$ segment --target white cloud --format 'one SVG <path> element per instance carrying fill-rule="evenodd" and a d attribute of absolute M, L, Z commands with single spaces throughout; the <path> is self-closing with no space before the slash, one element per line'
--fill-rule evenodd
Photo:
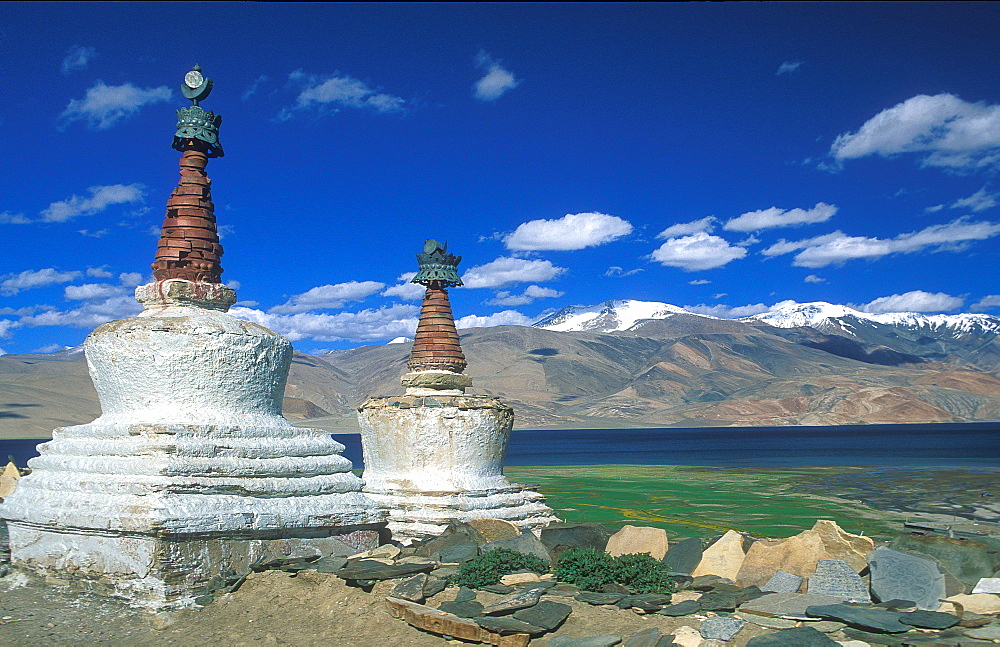
<path fill-rule="evenodd" d="M 527 326 L 536 321 L 514 310 L 506 310 L 485 316 L 473 315 L 468 315 L 456 320 L 456 328 L 463 329 L 481 327 L 487 327 L 503 325 L 514 325 Z"/>
<path fill-rule="evenodd" d="M 486 74 L 473 85 L 473 97 L 483 101 L 494 101 L 513 88 L 517 87 L 520 83 L 510 71 L 506 69 L 497 61 L 484 51 L 480 51 L 476 58 L 476 68 L 486 69 Z"/>
<path fill-rule="evenodd" d="M 775 75 L 779 75 L 796 71 L 802 64 L 802 61 L 784 61 L 779 67 Z"/>
<path fill-rule="evenodd" d="M 285 314 L 300 313 L 316 309 L 323 309 L 342 308 L 347 301 L 360 301 L 386 287 L 384 283 L 373 281 L 348 281 L 350 282 L 315 287 L 304 293 L 292 296 L 285 304 L 275 306 L 268 311 L 272 314 Z"/>
<path fill-rule="evenodd" d="M 637 268 L 627 271 L 623 268 L 619 266 L 611 266 L 604 272 L 603 276 L 608 277 L 624 277 L 631 276 L 644 271 L 642 268 Z"/>
<path fill-rule="evenodd" d="M 561 250 L 560 251 L 576 250 L 605 244 L 630 233 L 633 228 L 629 222 L 616 216 L 595 212 L 568 214 L 561 218 L 549 220 L 543 219 L 526 222 L 518 226 L 514 232 L 504 238 L 504 243 L 508 249 L 522 251 Z"/>
<path fill-rule="evenodd" d="M 302 88 L 293 107 L 283 109 L 278 118 L 280 122 L 291 118 L 296 111 L 307 111 L 311 109 L 319 109 L 323 112 L 337 112 L 340 107 L 371 110 L 383 114 L 405 112 L 405 99 L 374 90 L 361 80 L 345 75 L 319 76 L 308 74 L 299 69 L 289 75 L 290 82 Z"/>
<path fill-rule="evenodd" d="M 68 51 L 62 62 L 61 70 L 63 74 L 68 74 L 76 70 L 86 69 L 90 61 L 97 56 L 95 47 L 74 46 Z"/>
<path fill-rule="evenodd" d="M 397 304 L 377 309 L 367 309 L 356 313 L 344 312 L 333 314 L 300 312 L 288 315 L 274 313 L 273 309 L 267 313 L 254 309 L 242 307 L 233 307 L 229 311 L 233 316 L 263 325 L 295 341 L 310 339 L 318 341 L 336 341 L 340 340 L 369 341 L 384 340 L 402 336 L 413 337 L 417 323 L 418 306 L 407 304 Z"/>
<path fill-rule="evenodd" d="M 382 292 L 382 296 L 395 297 L 405 300 L 421 300 L 427 288 L 423 285 L 411 283 L 411 279 L 416 276 L 416 272 L 406 272 L 395 279 L 401 283 L 389 287 Z"/>
<path fill-rule="evenodd" d="M 703 232 L 677 238 L 670 238 L 651 254 L 652 259 L 666 266 L 678 267 L 686 271 L 705 270 L 723 266 L 734 260 L 743 258 L 748 254 L 745 248 L 731 245 L 723 238 Z"/>
<path fill-rule="evenodd" d="M 501 291 L 496 294 L 495 298 L 485 301 L 487 305 L 513 306 L 531 304 L 534 300 L 544 298 L 556 298 L 562 296 L 564 292 L 535 285 L 531 285 L 526 288 L 522 294 L 516 295 L 508 291 Z"/>
<path fill-rule="evenodd" d="M 811 274 L 804 277 L 804 282 L 811 283 L 822 283 L 826 282 L 826 279 L 817 276 L 815 275 Z"/>
<path fill-rule="evenodd" d="M 988 222 L 972 222 L 963 217 L 946 224 L 931 226 L 919 231 L 901 234 L 891 239 L 848 236 L 840 231 L 809 239 L 792 242 L 783 239 L 762 252 L 766 256 L 774 256 L 801 250 L 794 258 L 793 265 L 802 267 L 817 268 L 861 258 L 874 259 L 893 253 L 913 253 L 930 246 L 936 251 L 958 251 L 965 248 L 962 243 L 990 238 L 1000 233 L 1000 224 Z"/>
<path fill-rule="evenodd" d="M 17 323 L 15 320 L 5 319 L 0 319 L 0 338 L 6 338 L 10 337 L 10 328 L 17 327 Z"/>
<path fill-rule="evenodd" d="M 976 311 L 1000 307 L 1000 294 L 990 295 L 985 296 L 979 301 L 971 306 L 971 309 Z"/>
<path fill-rule="evenodd" d="M 921 165 L 939 167 L 959 171 L 969 171 L 984 167 L 995 166 L 1000 160 L 1000 105 L 988 105 L 983 102 L 969 103 L 952 94 L 943 93 L 934 96 L 918 95 L 881 112 L 864 123 L 858 131 L 839 135 L 831 146 L 830 154 L 837 163 L 876 154 L 885 157 L 903 153 L 913 153 L 920 156 Z"/>
<path fill-rule="evenodd" d="M 15 214 L 8 212 L 0 213 L 0 224 L 28 224 L 34 221 L 19 213 Z"/>
<path fill-rule="evenodd" d="M 721 318 L 730 319 L 745 317 L 764 312 L 766 312 L 770 309 L 762 303 L 731 307 L 722 304 L 712 305 L 701 304 L 697 305 L 686 305 L 682 307 L 689 312 Z"/>
<path fill-rule="evenodd" d="M 925 213 L 935 213 L 940 211 L 944 209 L 945 205 L 943 204 L 939 204 L 934 206 L 926 207 L 924 210 Z"/>
<path fill-rule="evenodd" d="M 122 285 L 126 287 L 135 287 L 144 284 L 144 278 L 142 274 L 137 272 L 129 272 L 127 273 L 121 273 L 118 278 Z"/>
<path fill-rule="evenodd" d="M 856 307 L 860 311 L 872 313 L 915 312 L 938 312 L 956 310 L 963 305 L 964 299 L 943 293 L 931 293 L 920 290 L 914 290 L 906 293 L 877 298 L 870 302 Z"/>
<path fill-rule="evenodd" d="M 87 268 L 86 272 L 85 272 L 88 277 L 99 278 L 109 278 L 113 276 L 111 272 L 106 269 L 107 268 L 106 264 L 98 267 L 93 267 Z"/>
<path fill-rule="evenodd" d="M 104 299 L 114 296 L 121 296 L 125 294 L 123 287 L 100 283 L 91 283 L 77 286 L 72 285 L 68 286 L 64 289 L 64 297 L 68 300 L 79 300 Z"/>
<path fill-rule="evenodd" d="M 699 285 L 710 284 L 711 282 L 710 280 L 702 279 L 697 279 L 687 282 L 691 285 Z"/>
<path fill-rule="evenodd" d="M 248 100 L 257 93 L 261 86 L 269 81 L 269 77 L 265 75 L 260 75 L 241 96 L 241 98 L 244 102 Z"/>
<path fill-rule="evenodd" d="M 987 193 L 985 186 L 974 194 L 966 198 L 960 199 L 951 204 L 949 208 L 956 209 L 968 209 L 977 213 L 993 207 L 998 204 L 998 197 L 1000 197 L 1000 193 Z"/>
<path fill-rule="evenodd" d="M 93 328 L 109 321 L 131 317 L 141 312 L 142 308 L 132 296 L 115 296 L 102 300 L 91 300 L 86 302 L 78 308 L 65 311 L 52 310 L 35 315 L 22 318 L 19 323 L 28 327 L 51 326 L 64 326 L 80 328 Z"/>
<path fill-rule="evenodd" d="M 46 268 L 39 270 L 27 270 L 19 273 L 0 276 L 0 295 L 11 296 L 25 290 L 61 283 L 67 283 L 80 277 L 82 273 L 78 271 L 59 272 L 53 268 Z"/>
<path fill-rule="evenodd" d="M 789 210 L 785 210 L 775 207 L 767 209 L 747 212 L 726 222 L 722 227 L 727 230 L 745 232 L 756 231 L 767 228 L 795 226 L 823 222 L 832 217 L 839 209 L 834 205 L 830 205 L 820 201 L 811 209 L 794 208 Z"/>
<path fill-rule="evenodd" d="M 656 238 L 670 238 L 691 235 L 703 232 L 711 233 L 714 229 L 714 223 L 716 219 L 713 215 L 695 221 L 675 224 L 665 229 L 658 234 Z"/>
<path fill-rule="evenodd" d="M 52 203 L 47 208 L 40 212 L 41 222 L 64 222 L 81 215 L 92 215 L 102 211 L 111 205 L 136 202 L 141 202 L 143 198 L 143 186 L 139 184 L 123 185 L 116 185 L 96 186 L 87 188 L 91 195 L 86 198 L 75 195 L 65 200 Z"/>
<path fill-rule="evenodd" d="M 469 288 L 500 288 L 513 283 L 532 282 L 538 283 L 550 280 L 565 272 L 565 268 L 555 266 L 548 260 L 531 260 L 509 257 L 500 257 L 493 261 L 479 266 L 475 266 L 466 271 L 461 277 L 465 286 Z"/>
<path fill-rule="evenodd" d="M 140 88 L 128 83 L 117 86 L 107 86 L 100 80 L 87 91 L 85 98 L 71 100 L 60 117 L 66 123 L 82 120 L 87 121 L 89 127 L 98 130 L 106 130 L 122 119 L 135 115 L 143 106 L 170 100 L 172 96 L 171 90 L 166 85 L 153 88 Z"/>

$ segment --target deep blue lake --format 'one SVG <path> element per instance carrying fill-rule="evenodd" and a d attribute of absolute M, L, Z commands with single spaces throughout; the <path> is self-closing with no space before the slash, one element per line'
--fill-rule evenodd
<path fill-rule="evenodd" d="M 1000 422 L 914 425 L 873 425 L 806 427 L 731 427 L 563 430 L 517 430 L 512 433 L 506 463 L 511 466 L 631 464 L 750 467 L 871 466 L 902 468 L 1000 468 Z M 35 447 L 41 440 L 0 440 L 0 461 L 5 462 L 9 454 L 20 467 L 37 454 Z M 346 446 L 345 455 L 358 467 L 363 467 L 360 436 L 356 434 L 337 434 L 333 437 Z"/>

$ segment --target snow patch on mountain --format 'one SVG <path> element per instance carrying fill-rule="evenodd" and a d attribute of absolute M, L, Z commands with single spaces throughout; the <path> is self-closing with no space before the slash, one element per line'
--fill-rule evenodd
<path fill-rule="evenodd" d="M 536 322 L 532 326 L 557 331 L 576 331 L 607 332 L 627 330 L 643 319 L 663 319 L 678 314 L 693 314 L 682 308 L 667 303 L 630 300 L 611 300 L 592 306 L 568 306 Z"/>

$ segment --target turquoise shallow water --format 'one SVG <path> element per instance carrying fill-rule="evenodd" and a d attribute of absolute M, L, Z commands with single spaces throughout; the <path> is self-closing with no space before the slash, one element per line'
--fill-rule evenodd
<path fill-rule="evenodd" d="M 874 425 L 807 427 L 729 427 L 557 430 L 519 430 L 512 433 L 505 464 L 512 466 L 631 464 L 757 467 L 851 466 L 901 468 L 927 468 L 1000 469 L 1000 422 L 922 425 Z M 35 447 L 41 440 L 0 440 L 0 461 L 11 455 L 20 466 L 37 453 Z M 362 467 L 360 436 L 356 434 L 336 434 L 335 438 L 346 446 L 345 455 L 358 467 Z"/>

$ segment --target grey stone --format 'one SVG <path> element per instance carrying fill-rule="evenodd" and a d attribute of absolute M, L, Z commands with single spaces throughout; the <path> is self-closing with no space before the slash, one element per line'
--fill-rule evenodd
<path fill-rule="evenodd" d="M 726 591 L 712 591 L 702 595 L 697 602 L 703 611 L 733 611 L 744 602 L 738 593 Z"/>
<path fill-rule="evenodd" d="M 846 627 L 847 625 L 841 622 L 830 620 L 813 620 L 808 622 L 807 626 L 812 628 L 825 634 L 833 633 Z"/>
<path fill-rule="evenodd" d="M 565 604 L 544 600 L 529 608 L 516 611 L 513 615 L 514 618 L 549 631 L 555 630 L 572 612 L 572 607 Z"/>
<path fill-rule="evenodd" d="M 473 559 L 479 555 L 479 545 L 473 541 L 466 541 L 445 546 L 440 549 L 438 554 L 441 562 L 452 563 L 461 563 L 469 561 Z"/>
<path fill-rule="evenodd" d="M 481 589 L 485 591 L 502 595 L 506 595 L 514 592 L 515 591 L 514 587 L 509 586 L 501 584 L 494 584 L 481 587 Z"/>
<path fill-rule="evenodd" d="M 422 603 L 426 596 L 424 591 L 427 580 L 427 574 L 421 573 L 413 577 L 395 585 L 391 592 L 391 596 L 419 603 Z"/>
<path fill-rule="evenodd" d="M 703 552 L 701 540 L 695 537 L 682 540 L 669 548 L 662 561 L 670 567 L 673 572 L 689 575 L 695 569 L 702 559 Z"/>
<path fill-rule="evenodd" d="M 444 590 L 449 583 L 445 580 L 434 577 L 428 577 L 423 588 L 423 593 L 425 598 L 430 598 Z"/>
<path fill-rule="evenodd" d="M 451 522 L 439 536 L 421 543 L 414 551 L 415 555 L 441 561 L 441 550 L 454 545 L 471 543 L 476 543 L 478 533 L 469 525 L 456 522 Z"/>
<path fill-rule="evenodd" d="M 809 606 L 831 604 L 838 602 L 836 598 L 811 594 L 787 593 L 772 593 L 742 604 L 739 609 L 747 612 L 795 619 L 809 619 L 806 610 Z"/>
<path fill-rule="evenodd" d="M 347 580 L 381 580 L 392 579 L 421 572 L 426 572 L 434 569 L 432 564 L 387 564 L 372 560 L 359 560 L 348 565 L 336 572 L 337 577 Z"/>
<path fill-rule="evenodd" d="M 469 601 L 475 599 L 477 595 L 476 591 L 470 588 L 462 586 L 458 590 L 454 601 L 459 602 Z"/>
<path fill-rule="evenodd" d="M 506 548 L 517 552 L 534 555 L 538 557 L 547 563 L 552 563 L 551 555 L 545 545 L 534 536 L 530 531 L 526 531 L 519 536 L 500 540 L 488 543 L 482 545 L 480 550 L 484 553 L 499 548 Z"/>
<path fill-rule="evenodd" d="M 463 601 L 458 601 L 444 602 L 440 603 L 438 607 L 441 611 L 455 615 L 464 618 L 472 618 L 483 615 L 483 605 L 475 600 L 467 600 Z"/>
<path fill-rule="evenodd" d="M 335 573 L 345 566 L 347 563 L 347 558 L 342 556 L 328 556 L 318 560 L 311 565 L 320 573 Z"/>
<path fill-rule="evenodd" d="M 625 640 L 622 647 L 659 647 L 661 640 L 663 636 L 658 628 L 654 627 L 650 627 L 635 634 Z"/>
<path fill-rule="evenodd" d="M 995 641 L 1000 639 L 1000 624 L 992 624 L 983 627 L 965 630 L 964 635 L 974 639 Z"/>
<path fill-rule="evenodd" d="M 1000 594 L 1000 578 L 995 577 L 991 578 L 984 577 L 979 580 L 971 592 L 972 594 L 985 593 Z"/>
<path fill-rule="evenodd" d="M 893 550 L 916 552 L 929 556 L 939 561 L 942 567 L 961 581 L 967 588 L 959 593 L 965 593 L 982 578 L 991 576 L 994 571 L 1000 567 L 1000 553 L 981 542 L 967 539 L 955 539 L 933 535 L 904 534 L 893 539 L 889 545 Z"/>
<path fill-rule="evenodd" d="M 822 633 L 810 627 L 803 626 L 779 631 L 769 634 L 752 638 L 747 643 L 747 647 L 839 647 L 839 644 Z"/>
<path fill-rule="evenodd" d="M 596 636 L 580 638 L 573 638 L 561 636 L 551 637 L 547 644 L 547 647 L 613 647 L 620 644 L 622 639 L 618 636 Z"/>
<path fill-rule="evenodd" d="M 898 633 L 909 631 L 912 627 L 901 622 L 899 613 L 873 608 L 854 606 L 843 604 L 809 606 L 806 611 L 810 616 L 826 619 L 836 620 L 863 630 L 884 633 Z"/>
<path fill-rule="evenodd" d="M 703 621 L 699 630 L 702 637 L 706 639 L 712 639 L 726 641 L 732 640 L 736 635 L 744 627 L 744 620 L 734 617 L 726 617 L 717 616 L 710 617 Z"/>
<path fill-rule="evenodd" d="M 727 578 L 710 574 L 694 577 L 690 584 L 688 586 L 689 589 L 702 591 L 709 590 L 721 584 L 733 585 L 733 581 Z"/>
<path fill-rule="evenodd" d="M 905 624 L 911 625 L 915 627 L 929 629 L 946 629 L 958 624 L 959 618 L 951 614 L 922 610 L 901 614 L 899 620 Z"/>
<path fill-rule="evenodd" d="M 582 592 L 576 596 L 576 600 L 593 605 L 614 605 L 626 596 L 618 593 L 608 593 Z"/>
<path fill-rule="evenodd" d="M 615 604 L 622 609 L 638 608 L 648 612 L 654 612 L 658 611 L 664 606 L 670 603 L 671 596 L 662 594 L 639 594 L 624 597 Z"/>
<path fill-rule="evenodd" d="M 664 607 L 655 613 L 671 617 L 677 617 L 695 614 L 701 612 L 701 608 L 697 601 L 691 600 L 687 600 L 682 602 Z"/>
<path fill-rule="evenodd" d="M 599 523 L 555 523 L 543 528 L 540 533 L 540 539 L 550 553 L 554 556 L 566 549 L 572 547 L 591 547 L 603 552 L 612 533 Z"/>
<path fill-rule="evenodd" d="M 490 616 L 511 614 L 514 611 L 530 607 L 538 603 L 543 591 L 539 589 L 529 589 L 529 590 L 510 596 L 504 598 L 484 608 L 483 615 Z"/>
<path fill-rule="evenodd" d="M 807 593 L 836 597 L 843 601 L 867 603 L 872 602 L 867 588 L 860 577 L 845 560 L 837 559 L 819 560 L 815 573 L 809 577 Z"/>
<path fill-rule="evenodd" d="M 762 616 L 754 614 L 737 611 L 733 615 L 747 622 L 763 627 L 774 629 L 785 629 L 797 626 L 798 621 L 789 619 L 774 617 Z M 841 624 L 832 622 L 829 624 Z"/>
<path fill-rule="evenodd" d="M 456 566 L 441 566 L 433 569 L 430 573 L 435 578 L 445 579 L 458 574 L 460 568 Z"/>
<path fill-rule="evenodd" d="M 763 592 L 782 593 L 797 593 L 804 581 L 803 577 L 780 570 L 779 569 L 761 589 Z"/>
<path fill-rule="evenodd" d="M 523 633 L 531 635 L 538 635 L 546 632 L 542 629 L 516 619 L 505 617 L 481 616 L 472 618 L 479 626 L 489 631 L 503 635 L 518 633 Z"/>
<path fill-rule="evenodd" d="M 871 575 L 870 580 L 871 593 L 878 601 L 895 599 L 912 600 L 921 610 L 936 610 L 939 605 L 938 600 L 945 597 L 945 578 L 933 560 L 901 552 L 884 547 L 878 547 L 867 556 Z"/>

